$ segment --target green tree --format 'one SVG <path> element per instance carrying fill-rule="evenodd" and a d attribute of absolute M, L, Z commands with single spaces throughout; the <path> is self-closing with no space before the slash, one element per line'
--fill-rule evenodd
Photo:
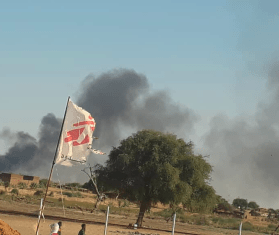
<path fill-rule="evenodd" d="M 217 196 L 217 209 L 220 210 L 229 211 L 233 211 L 233 207 L 227 200 L 222 197 L 218 195 Z"/>
<path fill-rule="evenodd" d="M 187 202 L 181 202 L 183 203 L 183 207 L 188 209 L 189 211 L 194 212 L 212 212 L 215 207 L 216 207 L 217 199 L 215 191 L 212 187 L 206 184 L 197 187 L 193 187 L 194 189 L 191 195 L 188 200 L 185 201 Z"/>
<path fill-rule="evenodd" d="M 43 179 L 39 180 L 39 187 L 42 188 L 46 188 L 46 187 L 48 180 L 49 179 Z"/>
<path fill-rule="evenodd" d="M 124 198 L 139 202 L 140 206 L 140 210 L 137 221 L 138 227 L 142 226 L 143 217 L 145 212 L 150 209 L 151 205 L 158 202 L 165 204 L 177 205 L 182 202 L 186 207 L 189 206 L 189 199 L 195 198 L 197 203 L 202 197 L 204 205 L 208 202 L 206 196 L 216 194 L 214 190 L 208 183 L 212 169 L 211 165 L 200 155 L 195 155 L 193 151 L 193 142 L 186 143 L 183 139 L 179 139 L 174 135 L 151 130 L 144 130 L 136 133 L 121 142 L 119 147 L 114 147 L 110 154 L 105 167 L 100 166 L 96 171 L 98 178 L 98 182 L 102 181 L 102 185 L 109 185 L 120 192 Z"/>
<path fill-rule="evenodd" d="M 256 202 L 252 201 L 251 201 L 248 203 L 248 207 L 252 209 L 256 209 L 260 207 L 259 206 Z"/>
<path fill-rule="evenodd" d="M 247 208 L 248 204 L 248 203 L 247 199 L 235 198 L 237 199 L 234 199 L 232 204 L 237 208 L 240 208 L 242 210 Z"/>

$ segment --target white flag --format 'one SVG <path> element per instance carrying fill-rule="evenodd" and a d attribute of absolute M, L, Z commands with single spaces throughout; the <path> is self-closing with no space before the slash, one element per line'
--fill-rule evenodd
<path fill-rule="evenodd" d="M 105 155 L 107 154 L 99 150 L 95 149 L 91 149 L 91 151 L 95 154 Z"/>
<path fill-rule="evenodd" d="M 56 158 L 56 163 L 61 165 L 72 166 L 74 162 L 78 162 L 82 163 L 86 162 L 87 158 L 91 151 L 89 148 L 92 144 L 93 137 L 93 133 L 95 128 L 95 121 L 92 117 L 90 113 L 80 107 L 76 105 L 70 100 L 68 101 L 67 111 L 62 131 Z"/>

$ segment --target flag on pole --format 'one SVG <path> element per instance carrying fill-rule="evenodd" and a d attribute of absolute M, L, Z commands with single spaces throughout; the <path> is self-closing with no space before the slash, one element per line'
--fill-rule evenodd
<path fill-rule="evenodd" d="M 100 150 L 94 149 L 90 146 L 88 147 L 91 151 L 91 152 L 95 154 L 106 155 L 106 153 L 105 153 Z"/>
<path fill-rule="evenodd" d="M 59 145 L 56 157 L 55 163 L 67 166 L 72 166 L 74 162 L 85 163 L 87 158 L 91 151 L 91 147 L 93 139 L 93 133 L 95 129 L 96 124 L 94 119 L 89 112 L 88 112 L 75 104 L 70 100 L 68 101 L 67 111 L 65 115 L 65 119 L 59 142 Z"/>
<path fill-rule="evenodd" d="M 105 155 L 107 154 L 99 150 L 93 149 L 90 150 L 95 154 Z"/>

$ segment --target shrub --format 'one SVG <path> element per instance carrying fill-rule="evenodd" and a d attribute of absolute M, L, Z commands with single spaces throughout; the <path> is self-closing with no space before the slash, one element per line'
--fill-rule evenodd
<path fill-rule="evenodd" d="M 195 224 L 200 225 L 209 225 L 209 223 L 208 219 L 204 216 L 200 216 L 196 218 Z"/>
<path fill-rule="evenodd" d="M 5 189 L 6 187 L 7 189 L 10 185 L 10 183 L 6 181 L 7 182 L 4 182 Z"/>
<path fill-rule="evenodd" d="M 0 178 L 0 186 L 5 186 L 5 184 Z"/>
<path fill-rule="evenodd" d="M 130 205 L 130 203 L 126 198 L 123 203 L 123 207 L 129 207 Z"/>
<path fill-rule="evenodd" d="M 61 194 L 68 196 L 69 197 L 73 197 L 73 193 L 69 192 L 64 192 Z"/>
<path fill-rule="evenodd" d="M 73 192 L 73 197 L 83 198 L 81 197 L 83 197 L 81 193 L 79 192 L 75 192 L 74 194 Z"/>
<path fill-rule="evenodd" d="M 121 207 L 129 207 L 130 203 L 127 199 L 123 199 L 125 200 L 119 200 L 118 202 L 118 206 Z M 122 203 L 123 201 L 123 205 Z"/>
<path fill-rule="evenodd" d="M 67 183 L 65 186 L 71 187 L 71 190 L 77 191 L 79 187 L 80 188 L 83 186 L 79 183 Z"/>
<path fill-rule="evenodd" d="M 19 193 L 18 189 L 14 188 L 11 190 L 11 194 L 14 194 L 19 195 Z"/>
<path fill-rule="evenodd" d="M 83 197 L 81 193 L 79 192 L 63 192 L 62 194 L 67 196 L 70 197 L 80 197 L 78 198 Z"/>
<path fill-rule="evenodd" d="M 43 190 L 37 190 L 34 194 L 34 196 L 42 196 L 44 194 Z"/>
<path fill-rule="evenodd" d="M 22 189 L 26 189 L 27 187 L 26 183 L 20 182 L 18 185 L 19 188 Z"/>
<path fill-rule="evenodd" d="M 269 229 L 273 231 L 277 228 L 277 225 L 273 224 L 269 224 L 268 226 L 268 230 Z"/>
<path fill-rule="evenodd" d="M 244 222 L 242 226 L 242 229 L 245 230 L 253 230 L 254 228 L 252 224 L 248 222 Z"/>
<path fill-rule="evenodd" d="M 30 186 L 31 189 L 35 189 L 38 188 L 38 184 L 33 182 L 32 182 Z"/>
<path fill-rule="evenodd" d="M 39 187 L 42 188 L 46 188 L 46 187 L 48 180 L 49 179 L 41 179 L 39 182 Z"/>
<path fill-rule="evenodd" d="M 3 190 L 0 190 L 0 195 L 5 195 L 7 193 Z"/>

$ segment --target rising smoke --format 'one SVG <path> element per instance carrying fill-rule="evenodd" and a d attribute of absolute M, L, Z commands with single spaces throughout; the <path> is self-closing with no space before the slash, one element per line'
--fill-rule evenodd
<path fill-rule="evenodd" d="M 264 1 L 231 1 L 234 13 L 238 22 L 239 31 L 242 32 L 239 36 L 238 47 L 243 56 L 247 71 L 255 77 L 255 83 L 259 77 L 266 79 L 265 99 L 257 104 L 256 112 L 251 115 L 242 115 L 235 118 L 230 118 L 221 114 L 214 117 L 211 121 L 210 126 L 210 130 L 205 137 L 205 152 L 212 156 L 211 160 L 214 166 L 213 181 L 212 183 L 218 193 L 232 202 L 233 199 L 239 197 L 248 199 L 248 201 L 254 200 L 264 207 L 279 208 L 278 194 L 279 192 L 279 85 L 279 59 L 278 55 L 279 44 L 277 38 L 278 31 L 273 31 L 278 24 L 278 13 L 274 11 L 279 6 L 277 1 L 267 3 Z M 276 42 L 274 39 L 275 34 Z"/>
<path fill-rule="evenodd" d="M 169 95 L 166 91 L 153 92 L 150 88 L 147 78 L 143 75 L 139 74 L 132 70 L 123 69 L 119 69 L 104 73 L 97 77 L 90 75 L 82 82 L 76 101 L 77 104 L 91 113 L 96 121 L 96 129 L 93 135 L 100 138 L 93 142 L 94 147 L 102 150 L 108 153 L 113 146 L 117 146 L 122 139 L 139 130 L 150 128 L 161 131 L 178 133 L 185 138 L 192 130 L 197 117 L 193 111 L 174 103 Z M 47 178 L 51 166 L 60 129 L 61 123 L 61 119 L 56 118 L 53 114 L 48 114 L 42 118 L 38 140 L 26 133 L 19 132 L 13 133 L 6 129 L 1 132 L 0 138 L 8 140 L 13 140 L 14 144 L 10 147 L 5 155 L 0 156 L 0 171 L 39 175 Z M 59 177 L 68 182 L 71 180 L 86 180 L 81 172 L 82 167 L 74 167 L 77 174 L 74 174 L 65 167 L 59 167 Z M 104 163 L 107 157 L 95 155 L 88 158 L 89 162 L 93 164 L 97 162 Z M 58 177 L 54 173 L 54 179 Z"/>
<path fill-rule="evenodd" d="M 120 140 L 133 132 L 138 130 L 151 128 L 160 131 L 177 132 L 182 129 L 183 135 L 191 132 L 195 121 L 197 118 L 193 112 L 174 103 L 166 91 L 152 92 L 149 86 L 147 79 L 144 75 L 139 74 L 132 70 L 121 69 L 105 73 L 98 77 L 88 76 L 82 85 L 82 92 L 78 98 L 78 105 L 87 109 L 95 118 L 98 126 L 94 135 L 100 137 L 96 144 L 101 148 L 110 148 L 113 146 L 118 145 Z"/>
<path fill-rule="evenodd" d="M 27 133 L 21 132 L 13 133 L 8 129 L 4 129 L 0 134 L 0 138 L 8 142 L 13 143 L 5 155 L 0 155 L 0 171 L 27 174 L 33 174 L 42 175 L 41 171 L 45 177 L 45 168 L 50 168 L 53 158 L 58 138 L 60 128 L 62 123 L 61 119 L 57 119 L 53 114 L 48 114 L 43 117 L 41 122 L 39 134 L 39 140 L 37 140 L 33 137 Z"/>

